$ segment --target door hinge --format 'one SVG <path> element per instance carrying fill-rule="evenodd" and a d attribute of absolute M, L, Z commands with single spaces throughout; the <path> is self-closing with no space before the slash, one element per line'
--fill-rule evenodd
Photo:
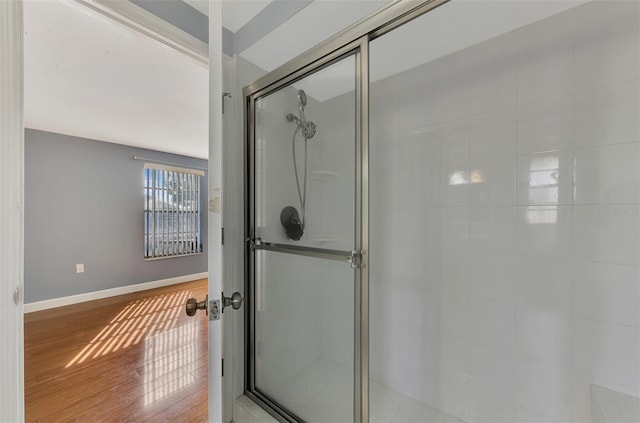
<path fill-rule="evenodd" d="M 224 92 L 222 95 L 222 114 L 224 114 L 225 110 L 225 101 L 224 101 L 226 97 L 232 98 L 230 97 L 232 97 L 231 93 L 227 92 Z"/>
<path fill-rule="evenodd" d="M 14 291 L 13 298 L 15 305 L 19 305 L 21 300 L 21 290 L 19 286 L 17 287 L 16 287 Z"/>
<path fill-rule="evenodd" d="M 222 365 L 221 374 L 223 378 L 224 376 L 224 360 L 222 357 Z"/>
<path fill-rule="evenodd" d="M 221 228 L 221 244 L 224 245 L 224 228 Z"/>

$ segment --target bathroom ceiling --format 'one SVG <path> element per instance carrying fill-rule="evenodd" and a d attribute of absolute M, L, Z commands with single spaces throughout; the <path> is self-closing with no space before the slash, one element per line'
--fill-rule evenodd
<path fill-rule="evenodd" d="M 25 1 L 24 5 L 25 45 L 25 125 L 30 128 L 204 158 L 208 157 L 208 66 L 105 17 L 76 2 L 70 1 Z"/>

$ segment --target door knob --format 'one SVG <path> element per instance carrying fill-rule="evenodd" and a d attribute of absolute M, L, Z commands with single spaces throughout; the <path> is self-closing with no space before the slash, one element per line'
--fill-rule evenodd
<path fill-rule="evenodd" d="M 239 309 L 243 303 L 243 299 L 240 293 L 238 292 L 234 292 L 231 297 L 225 297 L 223 292 L 222 298 L 223 302 L 222 310 L 224 313 L 224 309 L 229 306 L 230 306 L 235 310 Z"/>
<path fill-rule="evenodd" d="M 204 301 L 199 302 L 194 298 L 189 298 L 186 303 L 185 311 L 188 316 L 194 316 L 198 310 L 205 310 L 205 312 L 208 316 L 208 295 L 206 295 Z"/>

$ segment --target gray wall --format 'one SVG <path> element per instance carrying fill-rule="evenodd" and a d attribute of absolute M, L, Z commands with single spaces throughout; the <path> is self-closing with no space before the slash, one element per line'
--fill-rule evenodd
<path fill-rule="evenodd" d="M 35 130 L 25 129 L 25 299 L 26 303 L 113 288 L 207 271 L 206 236 L 202 255 L 148 261 L 144 261 L 143 212 L 143 162 L 131 159 L 135 155 L 179 163 L 189 166 L 207 168 L 207 161 L 188 157 Z M 77 274 L 75 270 L 76 263 L 85 263 L 85 273 Z M 207 213 L 204 213 L 204 227 L 203 234 L 207 234 Z M 208 192 L 206 176 L 202 192 Z"/>

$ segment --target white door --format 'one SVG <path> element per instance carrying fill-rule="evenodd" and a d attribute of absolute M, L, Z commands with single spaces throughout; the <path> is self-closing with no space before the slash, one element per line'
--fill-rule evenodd
<path fill-rule="evenodd" d="M 232 419 L 233 399 L 229 356 L 224 365 L 227 370 L 227 377 L 223 378 L 223 356 L 226 344 L 227 355 L 231 354 L 231 330 L 232 308 L 231 304 L 224 311 L 224 296 L 231 297 L 232 292 L 226 292 L 223 275 L 228 278 L 228 272 L 224 272 L 222 237 L 223 211 L 223 186 L 228 185 L 223 182 L 223 66 L 221 6 L 221 0 L 210 0 L 209 5 L 209 154 L 208 231 L 208 268 L 209 272 L 208 287 L 208 302 L 204 304 L 208 308 L 209 324 L 208 338 L 209 350 L 209 422 L 229 423 Z M 225 343 L 225 331 L 228 335 Z"/>
<path fill-rule="evenodd" d="M 23 111 L 23 33 L 22 0 L 0 1 L 0 335 L 0 422 L 19 422 L 24 420 L 23 385 L 23 322 L 22 318 L 23 256 L 23 173 L 24 166 Z"/>
<path fill-rule="evenodd" d="M 222 313 L 223 271 L 222 232 L 223 142 L 223 119 L 222 108 L 223 78 L 221 0 L 210 0 L 209 5 L 209 176 L 208 238 L 209 242 L 208 264 L 209 274 L 208 292 L 210 301 L 209 308 L 209 422 L 229 423 L 232 417 L 232 401 L 224 401 L 225 387 L 223 383 L 223 322 L 231 318 L 230 313 Z M 216 313 L 212 301 L 217 301 L 219 320 L 212 320 Z M 231 380 L 230 374 L 225 380 Z"/>

